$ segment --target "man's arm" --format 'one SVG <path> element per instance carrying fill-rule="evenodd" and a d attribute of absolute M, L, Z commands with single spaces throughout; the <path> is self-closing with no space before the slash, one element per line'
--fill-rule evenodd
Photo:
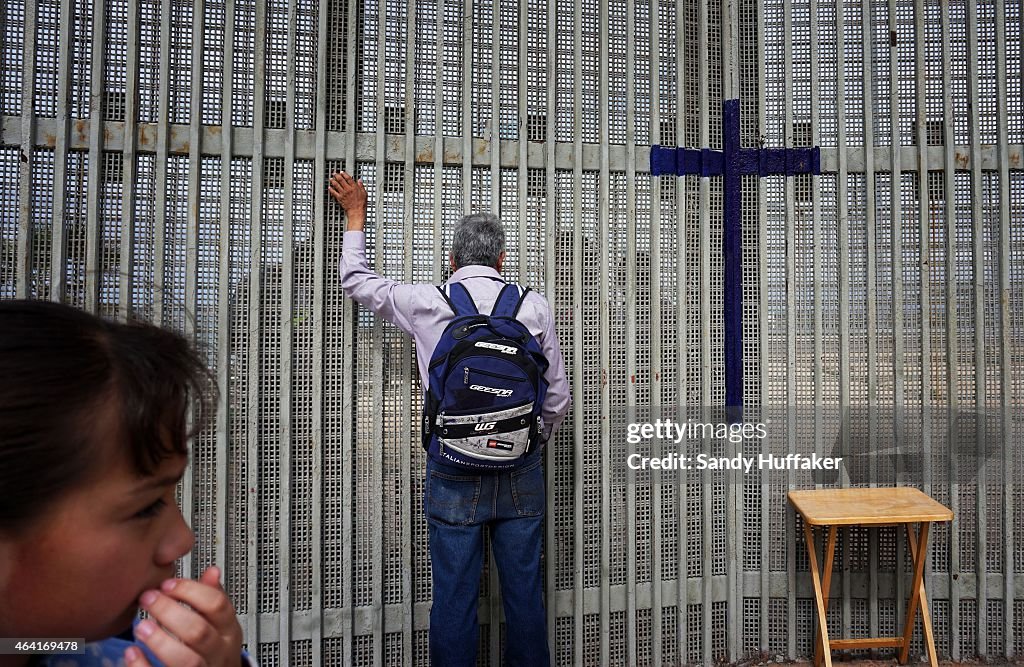
<path fill-rule="evenodd" d="M 542 436 L 544 441 L 549 440 L 557 430 L 571 406 L 570 390 L 566 374 L 564 360 L 560 348 L 556 331 L 553 312 L 545 299 L 546 324 L 542 333 L 540 343 L 543 353 L 550 364 L 544 376 L 548 383 L 548 388 L 544 404 L 542 408 L 542 416 L 544 420 L 544 432 Z"/>
<path fill-rule="evenodd" d="M 365 254 L 365 237 L 364 228 L 366 219 L 367 193 L 361 180 L 357 180 L 345 172 L 338 172 L 329 181 L 329 193 L 345 210 L 347 221 L 340 264 L 341 286 L 347 296 L 400 328 L 404 332 L 412 334 L 413 330 L 411 301 L 409 292 L 415 287 L 379 275 L 370 269 Z"/>

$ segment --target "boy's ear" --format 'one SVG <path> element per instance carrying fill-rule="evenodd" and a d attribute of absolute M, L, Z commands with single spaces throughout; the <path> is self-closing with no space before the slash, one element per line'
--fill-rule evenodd
<path fill-rule="evenodd" d="M 449 260 L 450 266 L 453 272 L 457 270 L 458 268 L 456 265 L 453 254 L 449 253 Z"/>

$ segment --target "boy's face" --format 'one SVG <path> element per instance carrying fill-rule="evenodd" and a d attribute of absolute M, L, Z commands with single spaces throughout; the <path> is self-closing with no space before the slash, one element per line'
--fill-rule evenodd
<path fill-rule="evenodd" d="M 84 638 L 91 641 L 108 637 L 129 628 L 138 610 L 138 598 L 145 590 L 157 588 L 164 579 L 175 576 L 174 562 L 192 548 L 194 537 L 175 503 L 175 488 L 188 463 L 184 455 L 165 459 L 151 475 L 141 478 L 124 455 L 113 465 L 108 465 L 96 478 L 67 493 L 30 528 L 12 539 L 0 536 L 0 627 L 0 636 Z"/>

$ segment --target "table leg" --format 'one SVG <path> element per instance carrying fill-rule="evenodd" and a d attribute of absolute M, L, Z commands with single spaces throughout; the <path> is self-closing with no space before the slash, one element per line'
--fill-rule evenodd
<path fill-rule="evenodd" d="M 934 644 L 934 640 L 923 582 L 923 575 L 927 552 L 927 542 L 930 522 L 921 522 L 920 527 L 920 534 L 916 538 L 911 524 L 906 524 L 908 543 L 914 565 L 914 574 L 911 590 L 911 596 L 904 625 L 903 642 L 898 658 L 900 663 L 904 664 L 908 660 L 911 641 L 917 609 L 920 605 L 922 620 L 922 624 L 929 661 L 931 667 L 937 667 L 937 660 Z"/>
<path fill-rule="evenodd" d="M 822 575 L 822 599 L 826 611 L 828 607 L 831 579 L 834 560 L 834 553 L 837 530 L 837 526 L 833 525 L 829 527 L 829 531 L 826 543 L 824 558 L 824 569 Z M 817 629 L 815 635 L 815 654 L 813 664 L 817 667 L 821 664 L 822 652 L 822 646 L 819 640 Z"/>
<path fill-rule="evenodd" d="M 818 626 L 820 634 L 820 644 L 822 648 L 825 666 L 832 667 L 831 653 L 829 646 L 826 611 L 823 600 L 822 583 L 820 578 L 814 541 L 813 530 L 809 524 L 804 522 L 804 533 L 808 551 L 809 563 L 815 595 L 818 614 Z"/>

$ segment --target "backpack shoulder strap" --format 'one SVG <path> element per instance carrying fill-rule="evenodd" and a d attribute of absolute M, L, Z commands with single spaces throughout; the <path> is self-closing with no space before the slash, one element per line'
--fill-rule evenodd
<path fill-rule="evenodd" d="M 444 286 L 436 286 L 436 288 L 449 307 L 456 316 L 458 315 L 456 308 L 454 304 L 450 298 L 445 290 Z"/>
<path fill-rule="evenodd" d="M 475 303 L 468 291 L 460 282 L 454 282 L 447 285 L 450 293 L 446 293 L 443 287 L 438 287 L 456 316 L 475 315 L 480 314 Z"/>
<path fill-rule="evenodd" d="M 518 285 L 512 284 L 506 284 L 499 293 L 490 312 L 492 317 L 505 317 L 514 318 L 517 312 L 521 298 Z"/>
<path fill-rule="evenodd" d="M 521 307 L 528 293 L 532 290 L 528 287 L 523 288 L 514 284 L 508 284 L 502 290 L 496 300 L 492 312 L 492 316 L 500 316 L 516 318 Z"/>

